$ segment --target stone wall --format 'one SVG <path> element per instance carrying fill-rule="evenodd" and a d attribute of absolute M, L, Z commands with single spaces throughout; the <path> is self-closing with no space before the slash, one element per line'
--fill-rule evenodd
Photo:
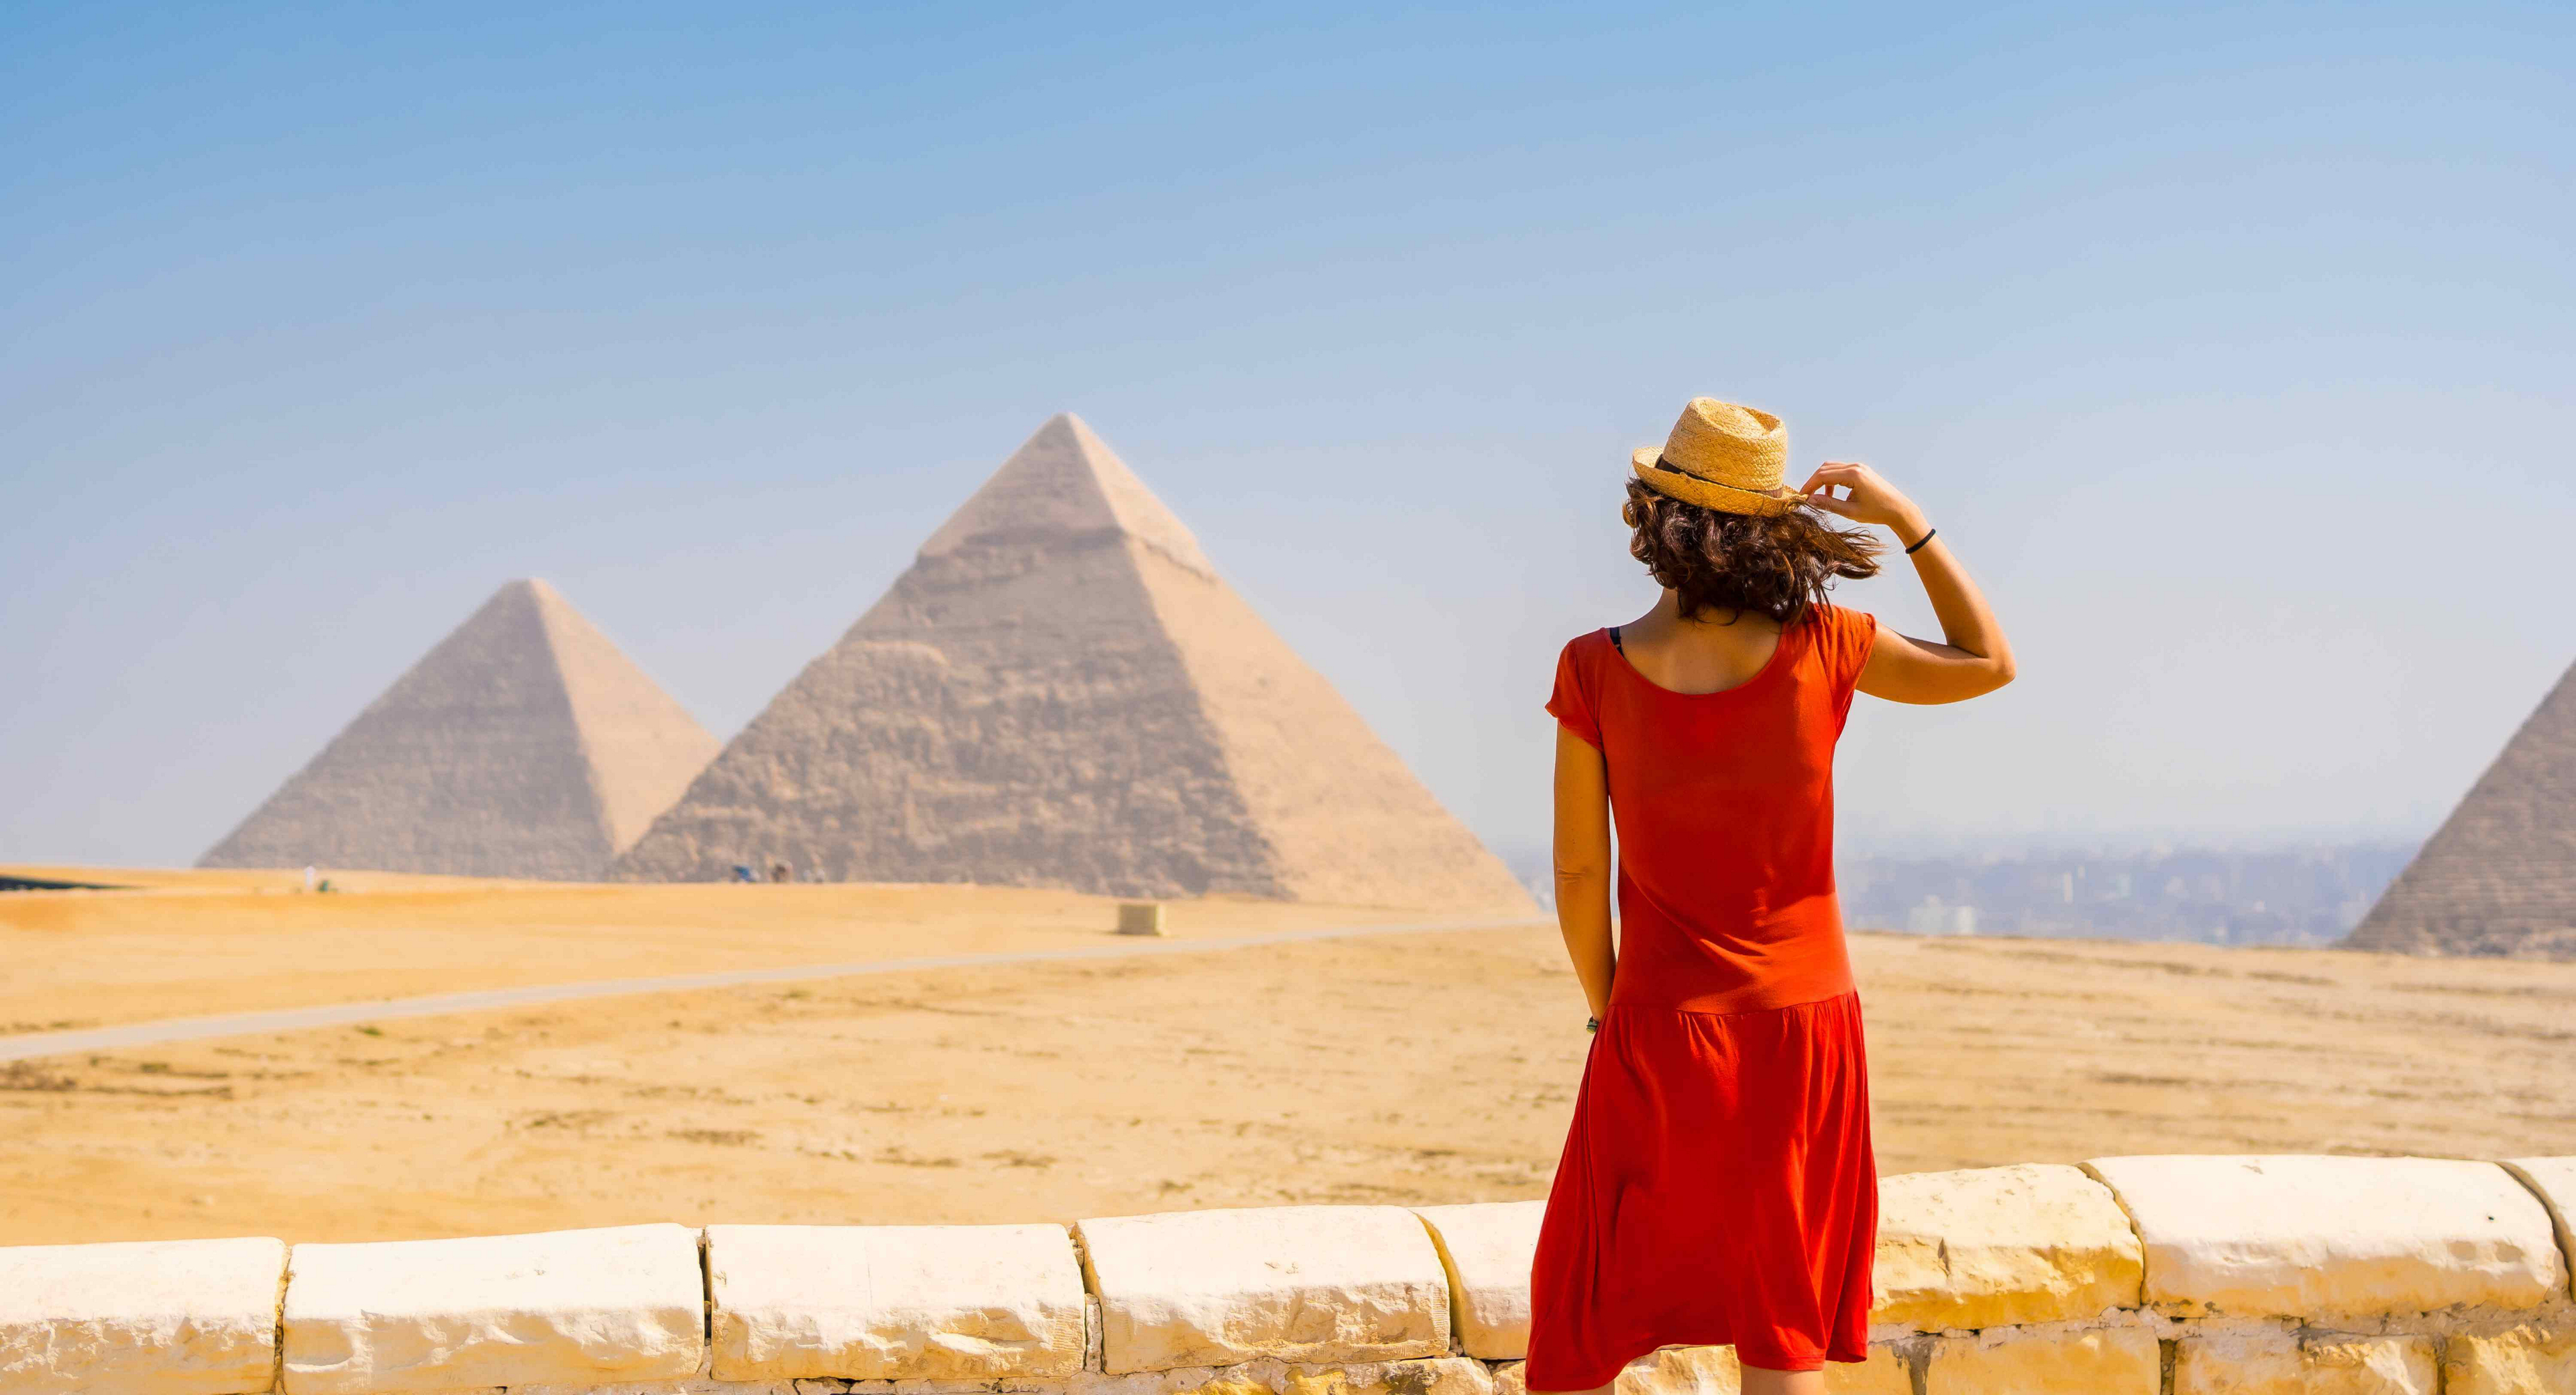
<path fill-rule="evenodd" d="M 1537 1202 L 1427 1207 L 1329 1206 L 1191 1212 L 1046 1224 L 957 1227 L 644 1226 L 457 1240 L 297 1245 L 250 1239 L 0 1249 L 0 1395 L 87 1391 L 163 1395 L 396 1395 L 397 1391 L 644 1395 L 1520 1395 Z M 1829 1389 L 1873 1395 L 2275 1395 L 2576 1395 L 2576 1313 L 2569 1266 L 2576 1157 L 2512 1162 L 2296 1157 L 2128 1157 L 1901 1176 L 1886 1180 L 1870 1360 L 1828 1369 Z M 1620 1395 L 1728 1395 L 1738 1384 L 1729 1348 L 1670 1348 L 1641 1358 L 1619 1378 Z"/>

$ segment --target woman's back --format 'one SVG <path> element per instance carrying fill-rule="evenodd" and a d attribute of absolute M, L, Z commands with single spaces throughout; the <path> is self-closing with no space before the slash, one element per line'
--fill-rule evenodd
<path fill-rule="evenodd" d="M 1624 930 L 1613 1004 L 1650 1004 L 1690 1011 L 1731 1012 L 1816 1001 L 1850 991 L 1851 981 L 1833 880 L 1832 755 L 1876 629 L 1869 615 L 1818 604 L 1791 626 L 1744 631 L 1745 643 L 1668 633 L 1656 650 L 1628 643 L 1630 627 L 1594 632 L 1566 646 L 1550 711 L 1602 753 L 1619 846 L 1618 901 Z M 1639 660 L 1655 661 L 1667 678 L 1725 684 L 1703 692 L 1680 691 L 1657 680 Z"/>
<path fill-rule="evenodd" d="M 1654 685 L 1683 696 L 1712 694 L 1744 685 L 1770 664 L 1784 626 L 1764 615 L 1740 612 L 1729 621 L 1684 621 L 1666 615 L 1660 606 L 1653 612 L 1613 631 L 1614 640 L 1629 664 Z"/>

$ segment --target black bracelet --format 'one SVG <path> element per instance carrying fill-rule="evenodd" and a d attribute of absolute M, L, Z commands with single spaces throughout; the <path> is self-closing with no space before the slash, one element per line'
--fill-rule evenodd
<path fill-rule="evenodd" d="M 1586 1031 L 1592 1033 L 1597 1033 L 1600 1025 L 1600 1020 L 1596 1017 L 1591 1017 L 1587 1019 Z"/>
<path fill-rule="evenodd" d="M 1938 527 L 1928 530 L 1922 539 L 1904 549 L 1905 555 L 1912 555 L 1918 551 L 1936 536 Z"/>

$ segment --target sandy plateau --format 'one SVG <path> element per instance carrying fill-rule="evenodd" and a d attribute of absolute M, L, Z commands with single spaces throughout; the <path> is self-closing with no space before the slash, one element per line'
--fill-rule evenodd
<path fill-rule="evenodd" d="M 1585 1046 L 1580 1000 L 1546 924 L 1106 960 L 1007 964 L 605 999 L 0 1064 L 0 1244 L 257 1234 L 307 1241 L 469 1234 L 658 1220 L 847 1223 L 1004 1221 L 1304 1201 L 1442 1202 L 1542 1196 L 1563 1134 Z M 2345 1152 L 2479 1156 L 2576 1154 L 2576 965 L 2111 943 L 1922 938 L 1863 933 L 1852 941 L 1870 1017 L 1880 1156 L 1887 1172 L 2142 1152 Z M 946 886 L 562 886 L 347 874 L 344 895 L 300 895 L 274 873 L 72 873 L 149 890 L 0 895 L 0 1034 L 513 985 L 737 968 L 1113 944 L 1111 902 L 1069 894 Z M 1213 900 L 1171 907 L 1181 938 L 1429 919 L 1420 913 Z"/>

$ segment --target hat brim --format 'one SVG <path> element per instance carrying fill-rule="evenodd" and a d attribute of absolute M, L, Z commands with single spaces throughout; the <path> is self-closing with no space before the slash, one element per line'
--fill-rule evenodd
<path fill-rule="evenodd" d="M 1769 492 L 1753 491 L 1723 484 L 1657 465 L 1663 454 L 1660 448 L 1651 446 L 1638 449 L 1631 458 L 1636 478 L 1658 492 L 1677 499 L 1720 511 L 1757 516 L 1780 516 L 1804 505 L 1805 496 L 1785 487 Z"/>

